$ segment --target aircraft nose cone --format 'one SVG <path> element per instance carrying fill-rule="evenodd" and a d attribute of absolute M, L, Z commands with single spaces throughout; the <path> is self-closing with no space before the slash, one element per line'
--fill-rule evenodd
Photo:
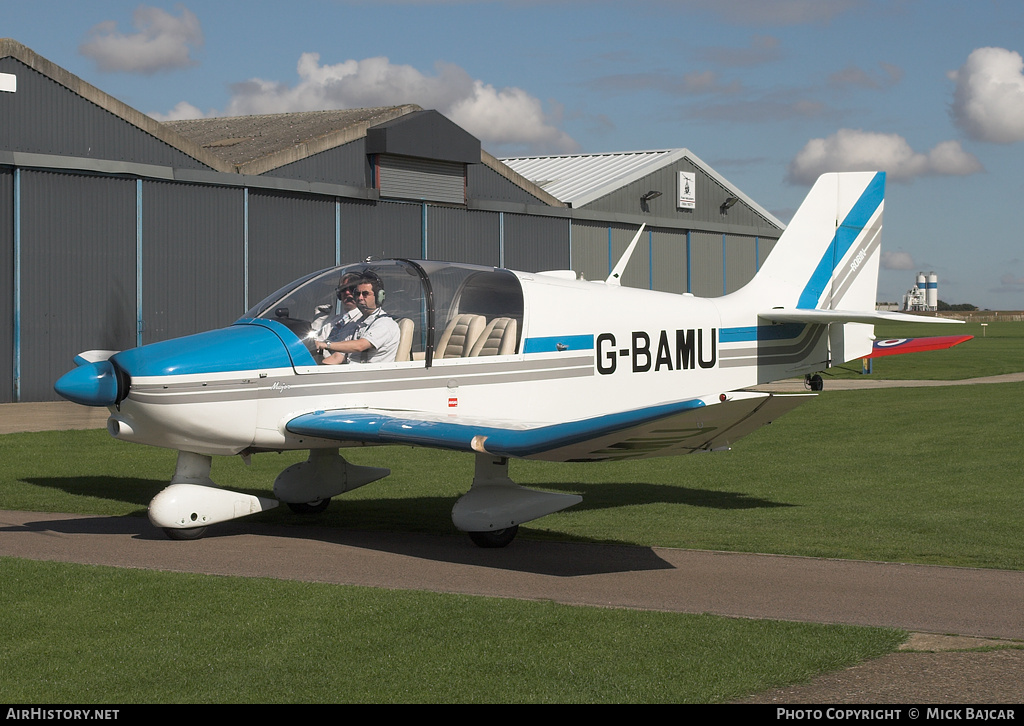
<path fill-rule="evenodd" d="M 104 360 L 79 366 L 65 374 L 55 383 L 54 388 L 59 395 L 75 403 L 92 406 L 109 406 L 117 401 L 118 383 L 114 366 L 110 361 Z"/>

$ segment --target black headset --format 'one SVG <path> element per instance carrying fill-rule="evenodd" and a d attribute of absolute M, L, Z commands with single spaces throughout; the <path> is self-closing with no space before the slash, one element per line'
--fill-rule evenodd
<path fill-rule="evenodd" d="M 378 308 L 383 305 L 385 298 L 385 292 L 382 280 L 375 272 L 368 268 L 358 272 L 345 273 L 339 283 L 337 290 L 338 299 L 342 300 L 342 291 L 359 285 L 369 283 L 372 287 Z"/>

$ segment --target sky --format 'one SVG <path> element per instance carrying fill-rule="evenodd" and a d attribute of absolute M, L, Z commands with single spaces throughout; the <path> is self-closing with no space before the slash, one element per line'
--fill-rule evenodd
<path fill-rule="evenodd" d="M 326 0 L 186 0 L 182 2 L 7 0 L 0 4 L 0 37 L 11 37 L 105 92 L 159 120 L 412 104 L 437 110 L 480 139 L 485 149 L 498 157 L 686 148 L 783 222 L 788 221 L 819 174 L 831 171 L 878 169 L 888 173 L 878 300 L 900 302 L 920 272 L 937 274 L 940 300 L 996 310 L 1024 310 L 1024 4 L 1017 0 Z"/>

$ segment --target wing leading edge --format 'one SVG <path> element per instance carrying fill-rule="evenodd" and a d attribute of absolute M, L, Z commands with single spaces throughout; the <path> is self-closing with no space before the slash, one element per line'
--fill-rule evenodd
<path fill-rule="evenodd" d="M 699 398 L 575 421 L 543 425 L 527 425 L 522 423 L 457 419 L 416 412 L 357 410 L 318 411 L 301 415 L 288 422 L 286 428 L 290 433 L 340 441 L 421 446 L 520 458 L 534 458 L 555 461 L 613 460 L 657 456 L 728 447 L 731 443 L 806 400 L 808 395 L 784 396 L 751 392 L 733 392 L 724 400 Z"/>

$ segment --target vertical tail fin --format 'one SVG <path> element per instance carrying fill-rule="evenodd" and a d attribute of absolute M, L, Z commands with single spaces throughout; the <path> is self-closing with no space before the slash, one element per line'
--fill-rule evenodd
<path fill-rule="evenodd" d="M 803 345 L 799 358 L 790 356 L 781 367 L 771 368 L 772 356 L 759 348 L 758 381 L 771 380 L 778 375 L 814 371 L 871 354 L 874 337 L 873 324 L 880 321 L 951 322 L 938 318 L 923 318 L 875 310 L 880 257 L 885 178 L 884 171 L 826 174 L 819 178 L 762 266 L 750 283 L 730 297 L 738 309 L 755 308 L 759 326 L 769 323 L 801 323 Z"/>
<path fill-rule="evenodd" d="M 823 175 L 819 178 L 751 283 L 759 300 L 767 307 L 828 310 L 874 311 L 879 263 L 885 180 L 885 172 L 855 172 Z"/>

